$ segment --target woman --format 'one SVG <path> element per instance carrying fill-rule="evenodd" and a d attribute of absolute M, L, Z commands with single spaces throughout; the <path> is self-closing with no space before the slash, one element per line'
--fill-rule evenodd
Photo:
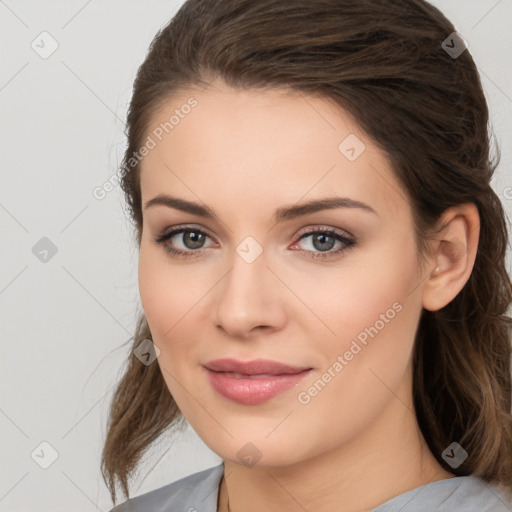
<path fill-rule="evenodd" d="M 508 236 L 502 206 L 489 184 L 496 164 L 489 156 L 488 110 L 476 67 L 461 37 L 441 12 L 422 0 L 215 0 L 189 0 L 157 35 L 137 75 L 128 116 L 128 140 L 121 180 L 140 249 L 139 282 L 143 310 L 124 375 L 113 397 L 102 461 L 103 474 L 115 503 L 116 478 L 128 498 L 128 478 L 151 443 L 184 418 L 211 449 L 223 459 L 223 463 L 118 505 L 113 511 L 286 511 L 512 510 L 512 451 L 510 318 L 506 316 L 512 289 L 504 264 Z"/>

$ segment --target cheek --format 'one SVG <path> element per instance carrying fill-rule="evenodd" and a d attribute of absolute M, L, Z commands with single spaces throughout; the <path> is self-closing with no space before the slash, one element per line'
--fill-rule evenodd
<path fill-rule="evenodd" d="M 207 276 L 197 278 L 197 270 L 191 274 L 185 267 L 170 264 L 161 250 L 142 243 L 139 255 L 139 289 L 142 306 L 150 329 L 153 341 L 160 351 L 157 361 L 162 371 L 162 375 L 171 394 L 184 414 L 189 414 L 189 398 L 183 390 L 183 384 L 188 389 L 193 387 L 182 375 L 185 361 L 189 364 L 194 364 L 196 360 L 195 349 L 190 343 L 190 336 L 197 324 L 198 302 L 207 292 L 210 287 Z"/>
<path fill-rule="evenodd" d="M 173 324 L 173 317 L 176 312 L 176 306 L 178 302 L 177 291 L 177 286 L 172 286 L 172 277 L 166 268 L 162 258 L 157 257 L 154 250 L 147 247 L 143 240 L 141 245 L 139 257 L 139 289 L 142 306 L 155 341 L 157 342 L 158 335 L 166 326 L 168 330 Z"/>
<path fill-rule="evenodd" d="M 414 294 L 408 295 L 410 288 L 407 281 L 403 276 L 390 275 L 376 287 L 370 286 L 350 285 L 336 291 L 338 300 L 326 301 L 322 317 L 336 333 L 313 337 L 316 352 L 323 363 L 314 377 L 297 390 L 297 399 L 300 404 L 295 422 L 288 435 L 307 436 L 309 432 L 320 431 L 323 435 L 323 448 L 327 449 L 356 435 L 366 426 L 372 424 L 377 416 L 389 402 L 398 399 L 404 403 L 408 403 L 407 389 L 408 375 L 416 328 L 421 310 L 418 299 Z M 368 278 L 368 284 L 374 282 Z"/>
<path fill-rule="evenodd" d="M 335 271 L 302 279 L 298 294 L 307 297 L 308 305 L 322 321 L 324 325 L 309 315 L 307 320 L 299 320 L 301 329 L 310 334 L 310 338 L 315 340 L 315 350 L 321 357 L 322 371 L 330 371 L 337 376 L 331 381 L 338 383 L 328 387 L 339 390 L 329 398 L 339 400 L 343 397 L 353 407 L 359 407 L 357 396 L 363 396 L 371 392 L 375 385 L 383 387 L 378 381 L 379 376 L 391 389 L 397 386 L 408 366 L 421 310 L 421 298 L 418 285 L 418 264 L 414 242 L 404 234 L 404 236 L 384 237 L 378 247 L 356 253 Z M 313 325 L 317 326 L 321 335 L 314 336 Z"/>
<path fill-rule="evenodd" d="M 314 321 L 321 331 L 326 342 L 325 347 L 334 346 L 337 351 L 359 335 L 362 341 L 376 331 L 380 333 L 391 331 L 403 322 L 403 317 L 417 314 L 421 304 L 417 294 L 412 293 L 418 286 L 418 265 L 416 247 L 405 229 L 403 235 L 398 234 L 381 237 L 371 245 L 356 249 L 340 262 L 339 266 L 325 267 L 306 271 L 301 269 L 292 281 L 292 275 L 287 277 L 295 285 L 294 292 L 301 297 L 317 318 L 310 315 L 296 317 L 309 332 Z M 406 314 L 397 310 L 408 310 Z M 409 330 L 414 330 L 413 322 Z M 283 269 L 283 273 L 291 271 Z"/>
<path fill-rule="evenodd" d="M 151 269 L 144 269 L 139 272 L 139 289 L 144 312 L 148 321 L 153 324 L 160 332 L 164 327 L 171 328 L 185 312 L 187 305 L 193 301 L 197 294 L 193 287 L 186 285 L 183 281 L 183 279 L 167 268 L 163 268 L 164 272 L 157 272 L 155 266 Z"/>
<path fill-rule="evenodd" d="M 208 291 L 211 286 L 209 276 L 197 269 L 192 270 L 192 266 L 184 266 L 171 264 L 162 248 L 153 248 L 143 241 L 141 245 L 139 257 L 139 291 L 144 312 L 156 344 L 171 336 L 194 306 Z"/>

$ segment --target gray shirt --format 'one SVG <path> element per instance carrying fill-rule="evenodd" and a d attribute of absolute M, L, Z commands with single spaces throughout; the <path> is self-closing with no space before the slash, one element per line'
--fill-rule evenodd
<path fill-rule="evenodd" d="M 512 512 L 512 499 L 497 488 L 474 476 L 462 476 L 436 481 L 419 487 L 392 498 L 368 512 Z M 224 462 L 219 465 L 193 474 L 172 483 L 131 499 L 114 507 L 110 512 L 217 512 L 217 503 L 219 487 L 224 470 Z"/>

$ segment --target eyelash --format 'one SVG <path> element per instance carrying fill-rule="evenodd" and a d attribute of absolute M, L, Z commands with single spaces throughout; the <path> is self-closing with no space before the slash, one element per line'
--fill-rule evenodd
<path fill-rule="evenodd" d="M 315 252 L 307 250 L 299 250 L 298 252 L 304 253 L 309 257 L 313 259 L 323 259 L 332 258 L 337 256 L 353 247 L 356 243 L 356 239 L 350 238 L 334 230 L 322 227 L 317 227 L 303 233 L 294 244 L 307 237 L 319 233 L 326 234 L 333 237 L 344 244 L 344 245 L 336 250 L 323 251 Z M 202 249 L 184 251 L 171 246 L 166 242 L 174 236 L 181 233 L 192 232 L 204 235 L 211 238 L 205 231 L 196 228 L 192 226 L 181 226 L 165 232 L 154 238 L 154 242 L 163 245 L 164 249 L 175 257 L 196 257 L 200 255 Z"/>

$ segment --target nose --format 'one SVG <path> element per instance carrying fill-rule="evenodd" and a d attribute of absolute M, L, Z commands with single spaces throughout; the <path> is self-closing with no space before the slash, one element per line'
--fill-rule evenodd
<path fill-rule="evenodd" d="M 267 262 L 263 252 L 255 261 L 249 263 L 235 253 L 232 259 L 232 268 L 217 287 L 217 291 L 214 300 L 215 307 L 214 311 L 216 326 L 230 336 L 238 338 L 246 338 L 266 332 L 271 333 L 282 329 L 286 322 L 286 310 L 283 300 L 283 288 L 279 280 L 267 266 Z"/>

